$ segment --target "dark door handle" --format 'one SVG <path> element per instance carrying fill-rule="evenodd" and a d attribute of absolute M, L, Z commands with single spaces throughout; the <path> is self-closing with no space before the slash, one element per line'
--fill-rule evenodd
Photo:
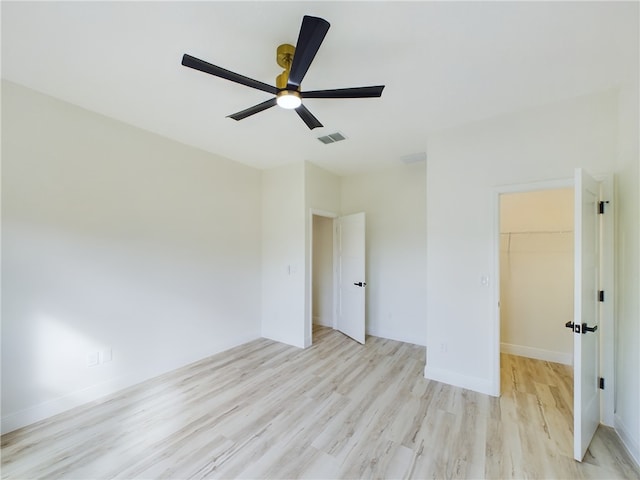
<path fill-rule="evenodd" d="M 574 326 L 574 323 L 572 321 L 568 321 L 565 325 L 565 327 L 573 330 Z"/>
<path fill-rule="evenodd" d="M 362 287 L 366 286 L 366 282 L 354 282 L 354 285 L 357 286 Z"/>
<path fill-rule="evenodd" d="M 593 332 L 597 331 L 598 327 L 596 324 L 594 327 L 588 327 L 586 323 L 583 323 L 582 326 L 582 333 L 585 334 L 588 332 Z"/>

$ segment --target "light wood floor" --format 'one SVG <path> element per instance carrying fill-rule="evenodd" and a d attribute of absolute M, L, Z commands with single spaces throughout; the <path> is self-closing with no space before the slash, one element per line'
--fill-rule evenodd
<path fill-rule="evenodd" d="M 571 370 L 561 365 L 503 355 L 503 395 L 499 399 L 423 379 L 425 348 L 370 336 L 363 347 L 330 329 L 320 328 L 314 332 L 314 347 L 303 350 L 262 339 L 212 357 L 128 389 L 117 394 L 2 437 L 2 478 L 97 478 L 545 478 L 636 478 L 640 475 L 612 430 L 600 427 L 583 464 L 572 461 Z"/>

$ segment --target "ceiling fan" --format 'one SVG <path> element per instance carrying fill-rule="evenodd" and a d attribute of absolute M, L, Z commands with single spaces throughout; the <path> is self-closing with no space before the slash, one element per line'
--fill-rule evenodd
<path fill-rule="evenodd" d="M 284 44 L 277 47 L 277 64 L 286 70 L 276 77 L 276 87 L 233 72 L 186 54 L 183 55 L 182 65 L 225 79 L 275 95 L 273 98 L 228 116 L 233 119 L 238 121 L 277 105 L 287 109 L 294 109 L 310 129 L 323 126 L 318 120 L 303 104 L 302 100 L 308 98 L 355 98 L 380 97 L 385 85 L 310 91 L 303 92 L 300 88 L 303 79 L 308 70 L 328 31 L 330 24 L 326 20 L 311 16 L 304 16 L 296 45 Z"/>

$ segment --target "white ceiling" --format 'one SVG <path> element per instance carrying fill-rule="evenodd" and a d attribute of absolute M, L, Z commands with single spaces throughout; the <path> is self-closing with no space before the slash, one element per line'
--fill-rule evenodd
<path fill-rule="evenodd" d="M 401 156 L 425 151 L 430 132 L 505 113 L 607 89 L 638 78 L 638 3 L 410 2 L 59 2 L 31 3 L 2 1 L 2 77 L 9 80 L 156 133 L 261 169 L 305 159 L 341 175 L 398 163 Z M 183 67 L 180 63 L 183 52 L 272 85 L 281 70 L 275 62 L 275 48 L 282 43 L 295 43 L 304 14 L 319 16 L 331 22 L 330 30 L 303 83 L 303 90 L 386 84 L 382 99 L 308 99 L 304 103 L 326 127 L 310 131 L 294 112 L 275 107 L 239 122 L 224 117 L 270 98 L 269 94 Z M 349 140 L 323 146 L 315 137 L 340 130 Z"/>

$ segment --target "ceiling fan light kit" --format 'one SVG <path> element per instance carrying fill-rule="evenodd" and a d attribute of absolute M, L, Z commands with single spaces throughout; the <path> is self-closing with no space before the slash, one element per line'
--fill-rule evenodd
<path fill-rule="evenodd" d="M 183 55 L 182 65 L 197 70 L 274 95 L 271 99 L 230 115 L 228 117 L 238 121 L 277 105 L 285 109 L 294 109 L 310 130 L 323 126 L 304 105 L 302 101 L 305 98 L 357 98 L 380 97 L 385 85 L 323 90 L 304 92 L 300 89 L 301 83 L 308 70 L 328 31 L 330 25 L 325 19 L 304 15 L 296 46 L 284 44 L 277 47 L 276 54 L 277 64 L 285 70 L 276 77 L 276 86 L 272 86 L 214 65 L 186 54 Z"/>
<path fill-rule="evenodd" d="M 285 109 L 295 109 L 299 107 L 302 103 L 300 95 L 297 91 L 293 90 L 282 90 L 276 95 L 276 99 L 277 105 Z"/>

